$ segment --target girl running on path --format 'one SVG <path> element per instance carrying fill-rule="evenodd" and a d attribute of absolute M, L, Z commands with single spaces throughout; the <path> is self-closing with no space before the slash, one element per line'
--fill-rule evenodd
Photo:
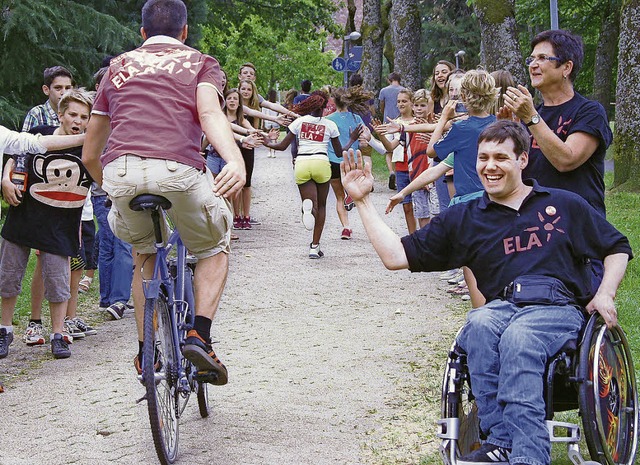
<path fill-rule="evenodd" d="M 324 253 L 320 249 L 320 241 L 326 217 L 326 203 L 331 177 L 331 168 L 328 155 L 328 146 L 330 142 L 335 153 L 341 153 L 349 148 L 357 140 L 360 133 L 360 128 L 351 134 L 347 143 L 344 147 L 340 145 L 339 132 L 338 128 L 334 122 L 322 116 L 324 110 L 330 97 L 325 92 L 315 91 L 308 98 L 298 105 L 294 106 L 293 111 L 303 116 L 293 121 L 289 126 L 290 131 L 280 143 L 267 142 L 265 145 L 276 150 L 285 150 L 295 138 L 298 143 L 298 153 L 294 161 L 294 171 L 296 183 L 298 187 L 302 201 L 303 223 L 307 230 L 313 230 L 313 236 L 309 251 L 309 258 L 316 259 L 323 257 Z"/>

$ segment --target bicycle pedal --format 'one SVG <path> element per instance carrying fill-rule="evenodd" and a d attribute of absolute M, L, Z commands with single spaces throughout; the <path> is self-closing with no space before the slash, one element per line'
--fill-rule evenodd
<path fill-rule="evenodd" d="M 194 379 L 197 381 L 214 384 L 218 381 L 218 376 L 215 372 L 211 371 L 199 371 L 194 374 Z"/>

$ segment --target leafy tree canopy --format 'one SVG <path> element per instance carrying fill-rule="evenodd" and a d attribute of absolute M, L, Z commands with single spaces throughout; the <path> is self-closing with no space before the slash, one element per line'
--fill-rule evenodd
<path fill-rule="evenodd" d="M 224 33 L 208 25 L 203 27 L 203 38 L 200 44 L 203 51 L 217 58 L 227 73 L 230 86 L 237 86 L 237 76 L 241 63 L 252 62 L 258 70 L 256 84 L 263 96 L 270 89 L 277 86 L 282 90 L 299 87 L 301 80 L 310 79 L 317 84 L 339 84 L 343 74 L 334 72 L 330 66 L 333 55 L 322 51 L 322 46 L 325 34 L 316 32 L 308 39 L 301 41 L 295 32 L 291 31 L 287 34 L 282 35 L 281 31 L 275 31 L 266 24 L 264 19 L 255 15 L 249 15 L 237 25 L 227 25 Z"/>

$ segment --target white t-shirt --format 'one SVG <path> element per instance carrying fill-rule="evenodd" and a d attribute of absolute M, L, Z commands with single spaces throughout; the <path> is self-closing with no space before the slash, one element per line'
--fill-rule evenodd
<path fill-rule="evenodd" d="M 331 138 L 338 137 L 340 134 L 337 125 L 332 121 L 324 117 L 305 115 L 293 121 L 288 128 L 298 138 L 298 155 L 318 155 L 322 154 L 327 156 L 328 144 Z"/>

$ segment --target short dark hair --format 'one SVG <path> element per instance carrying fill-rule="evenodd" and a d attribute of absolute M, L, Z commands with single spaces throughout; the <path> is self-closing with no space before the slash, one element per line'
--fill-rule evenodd
<path fill-rule="evenodd" d="M 101 67 L 93 76 L 96 86 L 99 86 L 103 78 L 106 74 L 109 68 L 106 65 L 105 67 Z"/>
<path fill-rule="evenodd" d="M 393 72 L 388 75 L 388 80 L 389 82 L 396 81 L 399 83 L 401 82 L 401 76 L 400 74 L 396 72 Z"/>
<path fill-rule="evenodd" d="M 522 124 L 507 120 L 498 120 L 485 128 L 480 134 L 478 138 L 478 148 L 480 143 L 486 141 L 494 141 L 501 143 L 509 139 L 513 142 L 516 158 L 520 156 L 520 154 L 524 152 L 528 153 L 530 145 L 530 136 Z"/>
<path fill-rule="evenodd" d="M 352 75 L 349 79 L 349 86 L 353 86 L 362 85 L 364 81 L 362 75 L 358 73 Z"/>
<path fill-rule="evenodd" d="M 53 81 L 58 77 L 63 76 L 67 77 L 74 83 L 72 74 L 68 69 L 62 66 L 54 66 L 45 69 L 43 75 L 43 81 L 45 86 L 50 87 Z"/>
<path fill-rule="evenodd" d="M 309 93 L 311 89 L 312 85 L 312 81 L 306 79 L 301 82 L 301 90 L 306 93 Z"/>
<path fill-rule="evenodd" d="M 574 82 L 576 77 L 582 66 L 584 55 L 584 49 L 583 42 L 581 37 L 566 30 L 547 30 L 536 35 L 531 42 L 531 49 L 535 48 L 536 45 L 542 42 L 548 42 L 553 47 L 555 55 L 561 60 L 560 63 L 565 63 L 572 60 L 573 66 L 569 79 Z"/>
<path fill-rule="evenodd" d="M 142 25 L 148 37 L 160 35 L 165 35 L 170 37 L 177 38 L 185 25 L 187 24 L 187 10 L 183 0 L 148 0 L 144 5 L 142 9 Z"/>

